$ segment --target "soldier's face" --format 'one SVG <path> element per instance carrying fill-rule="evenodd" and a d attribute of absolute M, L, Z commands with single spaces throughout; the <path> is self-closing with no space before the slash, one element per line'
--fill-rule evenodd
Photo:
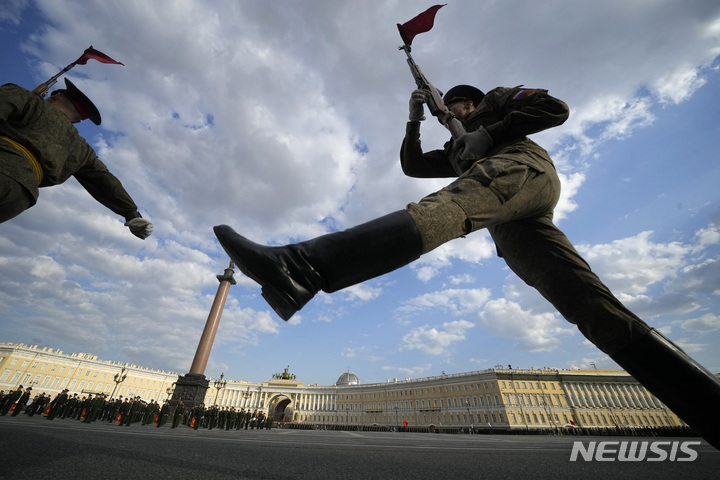
<path fill-rule="evenodd" d="M 472 101 L 466 99 L 464 100 L 451 103 L 448 107 L 458 120 L 463 121 L 475 108 Z"/>

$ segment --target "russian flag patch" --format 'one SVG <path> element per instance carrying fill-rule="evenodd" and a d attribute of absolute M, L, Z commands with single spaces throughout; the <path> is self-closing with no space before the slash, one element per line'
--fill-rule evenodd
<path fill-rule="evenodd" d="M 543 90 L 539 89 L 521 89 L 511 98 L 514 100 L 518 100 L 533 96 L 534 95 Z"/>

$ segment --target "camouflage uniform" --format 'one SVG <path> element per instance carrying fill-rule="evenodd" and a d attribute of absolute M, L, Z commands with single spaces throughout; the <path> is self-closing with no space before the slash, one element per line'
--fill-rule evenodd
<path fill-rule="evenodd" d="M 61 184 L 72 176 L 100 203 L 128 221 L 139 216 L 135 203 L 119 181 L 98 158 L 95 152 L 81 136 L 65 114 L 34 93 L 16 85 L 6 84 L 0 87 L 0 193 L 0 223 L 21 213 L 35 204 L 39 195 L 39 188 Z"/>

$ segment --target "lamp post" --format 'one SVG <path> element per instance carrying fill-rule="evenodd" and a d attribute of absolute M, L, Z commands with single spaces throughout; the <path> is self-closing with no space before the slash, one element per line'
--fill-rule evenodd
<path fill-rule="evenodd" d="M 470 405 L 471 406 L 468 400 L 466 398 L 465 402 L 464 407 L 465 405 L 468 415 L 468 420 L 470 420 L 469 433 L 472 434 L 472 421 L 469 409 Z"/>
<path fill-rule="evenodd" d="M 249 391 L 250 387 L 248 386 L 245 392 L 242 392 L 241 396 L 245 402 L 242 403 L 246 403 L 248 398 L 250 398 L 251 394 Z"/>
<path fill-rule="evenodd" d="M 218 395 L 221 389 L 223 389 L 226 385 L 227 381 L 223 380 L 224 376 L 224 373 L 221 373 L 220 379 L 213 382 L 216 389 L 216 394 L 214 404 L 217 405 L 217 401 Z"/>
<path fill-rule="evenodd" d="M 399 427 L 398 412 L 398 408 L 399 408 L 397 403 L 396 401 L 394 408 L 396 415 L 396 431 L 399 431 Z"/>
<path fill-rule="evenodd" d="M 125 367 L 121 368 L 121 372 L 117 373 L 113 376 L 113 381 L 115 382 L 115 386 L 109 398 L 111 400 L 119 384 L 123 382 L 126 379 L 127 375 L 125 372 Z"/>
<path fill-rule="evenodd" d="M 165 401 L 168 402 L 171 395 L 173 393 L 173 389 L 170 385 L 170 387 L 167 387 L 166 392 L 167 396 Z"/>

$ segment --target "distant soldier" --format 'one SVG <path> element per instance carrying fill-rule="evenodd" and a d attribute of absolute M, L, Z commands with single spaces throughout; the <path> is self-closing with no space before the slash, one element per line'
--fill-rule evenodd
<path fill-rule="evenodd" d="M 225 426 L 226 431 L 231 429 L 234 428 L 237 421 L 238 414 L 234 407 L 231 407 L 228 412 L 227 417 L 226 428 Z"/>
<path fill-rule="evenodd" d="M 32 389 L 31 387 L 28 387 L 22 394 L 17 401 L 17 403 L 13 412 L 11 416 L 17 416 L 23 409 L 29 401 Z"/>
<path fill-rule="evenodd" d="M 177 405 L 175 407 L 173 413 L 172 428 L 176 428 L 182 421 L 184 416 L 185 410 L 185 406 L 182 400 L 179 400 Z"/>
<path fill-rule="evenodd" d="M 160 410 L 157 425 L 158 428 L 167 422 L 168 417 L 170 412 L 170 405 L 169 401 L 165 401 Z"/>
<path fill-rule="evenodd" d="M 204 404 L 200 403 L 192 409 L 191 422 L 191 426 L 196 430 L 198 430 L 203 420 L 204 414 L 205 416 L 205 411 Z"/>
<path fill-rule="evenodd" d="M 21 384 L 17 389 L 9 391 L 9 394 L 4 397 L 3 400 L 2 410 L 0 410 L 0 415 L 5 416 L 21 396 L 23 391 L 23 387 Z"/>

